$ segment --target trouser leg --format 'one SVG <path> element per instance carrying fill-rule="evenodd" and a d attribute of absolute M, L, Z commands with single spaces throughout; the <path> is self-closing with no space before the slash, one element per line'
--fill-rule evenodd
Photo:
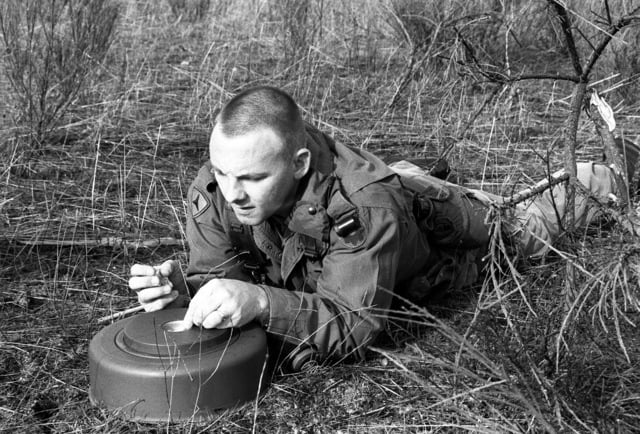
<path fill-rule="evenodd" d="M 553 243 L 560 235 L 562 228 L 561 222 L 566 214 L 566 185 L 559 184 L 532 199 L 519 204 L 507 214 L 503 228 L 519 256 L 526 257 L 540 257 L 546 254 Z M 477 190 L 456 186 L 462 193 L 463 199 L 471 202 L 464 202 L 469 218 L 474 220 L 474 224 L 469 226 L 467 235 L 474 239 L 488 238 L 489 225 L 484 221 L 492 203 L 502 203 L 505 198 Z M 610 194 L 617 194 L 616 182 L 611 170 L 604 165 L 591 163 L 578 163 L 577 168 L 577 179 L 592 195 L 606 201 Z M 401 176 L 404 183 L 413 191 L 421 191 L 425 184 L 440 186 L 452 185 L 439 180 L 431 180 L 419 167 L 403 161 L 389 166 Z M 477 260 L 483 256 L 484 248 L 466 249 L 458 244 L 455 254 L 450 257 L 455 270 L 475 269 Z M 593 206 L 594 202 L 584 195 L 579 193 L 575 196 L 575 222 L 578 227 L 587 226 L 598 213 L 598 208 Z"/>
<path fill-rule="evenodd" d="M 524 257 L 540 257 L 546 254 L 553 243 L 558 237 L 563 229 L 561 223 L 564 219 L 566 212 L 566 184 L 559 184 L 536 197 L 518 205 L 510 218 L 514 218 L 512 222 L 513 227 L 508 234 L 520 255 Z M 616 183 L 612 171 L 604 165 L 592 163 L 577 163 L 577 179 L 592 195 L 606 201 L 609 195 L 617 193 Z M 576 192 L 575 199 L 575 227 L 585 227 L 598 215 L 598 209 L 590 199 L 580 192 Z"/>
<path fill-rule="evenodd" d="M 399 161 L 388 166 L 400 175 L 404 185 L 415 194 L 414 199 L 414 213 L 421 229 L 429 238 L 429 242 L 440 247 L 452 249 L 473 249 L 485 246 L 488 242 L 490 226 L 485 222 L 489 205 L 478 198 L 476 193 L 471 190 L 428 175 L 424 170 L 407 161 Z"/>

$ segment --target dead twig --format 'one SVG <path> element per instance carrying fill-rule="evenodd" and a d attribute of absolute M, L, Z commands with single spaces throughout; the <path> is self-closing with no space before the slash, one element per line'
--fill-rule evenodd
<path fill-rule="evenodd" d="M 570 177 L 569 173 L 563 171 L 544 179 L 531 187 L 523 190 L 505 199 L 502 203 L 498 204 L 498 208 L 506 208 L 511 207 L 541 193 L 550 188 L 558 184 L 568 181 Z"/>
<path fill-rule="evenodd" d="M 141 305 L 126 309 L 122 311 L 107 315 L 97 319 L 96 323 L 101 324 L 109 322 L 120 319 L 130 314 L 138 312 L 145 308 Z"/>
<path fill-rule="evenodd" d="M 103 237 L 98 239 L 72 240 L 40 239 L 27 239 L 18 237 L 13 240 L 22 244 L 33 246 L 78 247 L 112 247 L 132 249 L 147 248 L 154 248 L 162 246 L 182 246 L 184 241 L 171 237 L 160 237 L 155 239 L 139 240 L 131 240 L 120 237 Z"/>

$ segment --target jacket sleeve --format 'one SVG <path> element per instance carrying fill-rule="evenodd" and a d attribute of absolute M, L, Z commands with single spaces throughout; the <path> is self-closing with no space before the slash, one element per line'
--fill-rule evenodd
<path fill-rule="evenodd" d="M 359 207 L 358 214 L 362 230 L 353 237 L 341 238 L 332 229 L 330 235 L 330 247 L 322 262 L 315 292 L 289 291 L 271 287 L 265 288 L 270 301 L 269 321 L 267 331 L 288 343 L 298 346 L 298 350 L 314 353 L 319 358 L 339 358 L 353 356 L 358 359 L 363 358 L 367 346 L 384 327 L 388 310 L 390 306 L 400 259 L 402 236 L 409 224 L 397 210 L 385 208 Z"/>
<path fill-rule="evenodd" d="M 244 258 L 233 249 L 228 233 L 223 216 L 225 212 L 229 212 L 225 207 L 225 203 L 223 197 L 215 186 L 215 180 L 206 164 L 200 170 L 196 178 L 190 187 L 187 196 L 186 238 L 190 248 L 186 279 L 189 287 L 189 291 L 192 297 L 199 288 L 214 277 L 252 281 L 242 265 Z"/>

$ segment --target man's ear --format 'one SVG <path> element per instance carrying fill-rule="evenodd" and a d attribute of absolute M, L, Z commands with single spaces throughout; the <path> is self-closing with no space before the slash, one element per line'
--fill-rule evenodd
<path fill-rule="evenodd" d="M 296 151 L 293 161 L 295 168 L 294 178 L 298 179 L 302 179 L 308 172 L 310 168 L 311 160 L 311 154 L 308 148 L 301 148 Z"/>

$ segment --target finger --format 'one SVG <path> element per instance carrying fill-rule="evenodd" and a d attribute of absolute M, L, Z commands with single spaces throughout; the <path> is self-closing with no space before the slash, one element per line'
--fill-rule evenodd
<path fill-rule="evenodd" d="M 159 285 L 159 281 L 153 277 L 139 276 L 133 276 L 129 278 L 128 286 L 131 290 L 138 291 L 142 289 Z"/>
<path fill-rule="evenodd" d="M 187 309 L 187 311 L 183 320 L 184 328 L 189 329 L 194 325 L 193 319 L 194 313 L 196 309 L 195 305 L 192 300 Z"/>
<path fill-rule="evenodd" d="M 135 264 L 131 267 L 130 271 L 130 275 L 133 276 L 152 276 L 156 274 L 156 268 L 150 265 L 140 264 Z"/>
<path fill-rule="evenodd" d="M 209 310 L 205 310 L 205 308 L 198 303 L 194 303 L 192 302 L 189 307 L 189 310 L 185 316 L 186 318 L 189 313 L 189 317 L 186 319 L 193 325 L 198 327 L 202 327 L 202 324 L 205 318 L 208 314 Z"/>
<path fill-rule="evenodd" d="M 147 288 L 165 286 L 172 286 L 171 282 L 167 279 L 159 276 L 132 276 L 129 280 L 129 288 L 136 291 L 142 290 Z"/>
<path fill-rule="evenodd" d="M 187 311 L 183 320 L 188 327 L 192 325 L 200 326 L 207 315 L 218 309 L 223 301 L 218 291 L 216 291 L 216 286 L 219 284 L 218 279 L 212 279 L 200 288 L 190 302 Z"/>
<path fill-rule="evenodd" d="M 140 304 L 145 304 L 153 302 L 156 299 L 168 296 L 172 291 L 172 287 L 169 285 L 160 286 L 147 288 L 141 290 L 137 293 Z"/>
<path fill-rule="evenodd" d="M 170 261 L 166 261 L 156 268 L 158 272 L 161 276 L 168 277 L 173 273 L 174 269 L 174 261 L 172 260 L 168 260 Z"/>
<path fill-rule="evenodd" d="M 207 329 L 218 328 L 225 323 L 229 319 L 226 315 L 219 310 L 215 310 L 207 315 L 202 322 L 202 327 Z"/>
<path fill-rule="evenodd" d="M 142 304 L 146 312 L 151 312 L 161 310 L 167 305 L 175 300 L 178 296 L 178 291 L 171 291 L 167 296 L 155 299 L 154 301 L 150 303 Z"/>
<path fill-rule="evenodd" d="M 202 293 L 198 293 L 191 301 L 188 307 L 187 311 L 183 320 L 185 327 L 190 328 L 194 325 L 199 327 L 202 326 L 205 319 L 210 313 L 215 311 L 219 308 L 220 304 L 214 300 L 211 300 L 202 296 Z"/>

